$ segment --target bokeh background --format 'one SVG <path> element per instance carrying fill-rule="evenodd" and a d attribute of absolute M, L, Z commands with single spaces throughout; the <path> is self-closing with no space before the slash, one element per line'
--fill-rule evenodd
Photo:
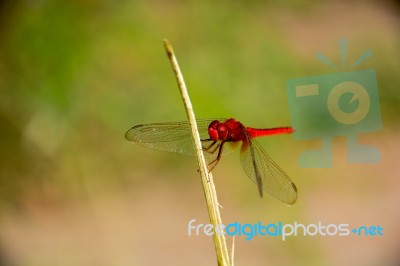
<path fill-rule="evenodd" d="M 297 142 L 290 136 L 274 136 L 260 141 L 269 154 L 291 177 L 299 189 L 298 203 L 289 207 L 268 196 L 260 200 L 256 187 L 246 176 L 241 167 L 238 153 L 225 157 L 214 171 L 224 223 L 277 223 L 348 223 L 352 226 L 379 225 L 384 228 L 384 236 L 315 237 L 305 236 L 292 237 L 283 242 L 277 237 L 257 237 L 250 242 L 239 236 L 235 241 L 235 265 L 400 265 L 400 213 L 399 119 L 400 111 L 400 6 L 398 1 L 253 1 L 249 2 L 175 1 L 29 1 L 0 1 L 0 265 L 217 265 L 211 237 L 187 235 L 187 223 L 194 218 L 199 223 L 208 223 L 208 217 L 195 158 L 160 152 L 133 145 L 124 139 L 125 131 L 136 124 L 186 120 L 185 114 L 176 83 L 163 49 L 162 40 L 166 37 L 172 42 L 186 80 L 197 117 L 235 117 L 253 128 L 290 125 L 286 87 L 286 79 L 339 72 L 315 59 L 315 54 L 320 50 L 335 63 L 340 63 L 339 40 L 344 38 L 348 41 L 347 66 L 369 48 L 375 54 L 355 69 L 375 69 L 377 74 L 383 130 L 361 135 L 359 140 L 381 149 L 382 159 L 378 164 L 349 164 L 346 160 L 346 139 L 340 136 L 334 140 L 334 167 L 326 169 L 299 168 L 298 157 L 302 151 L 319 145 L 319 141 Z"/>

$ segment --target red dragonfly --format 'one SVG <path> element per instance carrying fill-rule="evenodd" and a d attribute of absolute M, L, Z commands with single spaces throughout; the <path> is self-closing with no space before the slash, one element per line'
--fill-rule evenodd
<path fill-rule="evenodd" d="M 241 162 L 244 170 L 251 180 L 257 184 L 259 193 L 262 198 L 264 189 L 274 197 L 283 202 L 289 204 L 294 204 L 297 198 L 297 189 L 295 185 L 288 176 L 269 156 L 255 139 L 253 138 L 278 134 L 293 133 L 294 129 L 290 127 L 284 127 L 264 129 L 258 129 L 245 126 L 240 122 L 232 118 L 230 119 L 201 119 L 197 120 L 198 127 L 205 156 L 212 158 L 209 168 L 210 172 L 217 165 L 220 160 L 222 155 L 230 151 L 241 142 Z M 189 122 L 183 122 L 158 123 L 139 125 L 133 127 L 126 132 L 125 137 L 128 140 L 147 147 L 164 151 L 173 152 L 191 156 L 195 156 L 196 152 L 192 140 Z"/>

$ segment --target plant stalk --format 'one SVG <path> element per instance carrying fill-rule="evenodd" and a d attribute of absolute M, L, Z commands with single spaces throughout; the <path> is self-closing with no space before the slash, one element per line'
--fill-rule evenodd
<path fill-rule="evenodd" d="M 197 154 L 196 155 L 200 171 L 201 179 L 210 221 L 214 228 L 218 225 L 222 224 L 216 190 L 214 185 L 212 173 L 208 171 L 207 163 L 204 156 L 195 116 L 184 79 L 180 69 L 171 44 L 167 39 L 164 39 L 164 47 L 168 57 L 170 64 L 175 75 L 186 112 L 188 117 Z M 214 229 L 213 239 L 216 252 L 218 265 L 224 266 L 227 265 L 231 266 L 231 259 L 229 255 L 224 235 L 218 235 Z"/>

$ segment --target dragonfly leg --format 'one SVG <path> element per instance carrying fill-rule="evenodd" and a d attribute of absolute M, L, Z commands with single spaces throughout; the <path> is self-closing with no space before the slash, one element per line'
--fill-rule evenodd
<path fill-rule="evenodd" d="M 215 148 L 211 151 L 209 151 L 209 153 L 214 154 L 218 148 L 218 151 L 221 146 L 221 143 L 218 143 L 217 147 L 216 145 Z"/>
<path fill-rule="evenodd" d="M 225 142 L 221 142 L 216 148 L 219 148 L 217 158 L 215 159 L 211 162 L 210 162 L 208 166 L 209 166 L 209 172 L 211 172 L 218 163 L 220 160 L 222 154 L 223 148 L 223 146 Z M 217 150 L 215 149 L 213 149 L 215 150 L 211 153 L 213 153 Z"/>
<path fill-rule="evenodd" d="M 211 154 L 214 154 L 216 150 L 217 150 L 220 145 L 217 145 L 211 152 L 210 150 L 217 142 L 218 141 L 213 141 L 209 146 L 205 148 L 203 146 L 203 150 Z"/>

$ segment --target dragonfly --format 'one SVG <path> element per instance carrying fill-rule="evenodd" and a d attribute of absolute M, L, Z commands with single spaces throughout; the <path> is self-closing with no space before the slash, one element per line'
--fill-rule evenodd
<path fill-rule="evenodd" d="M 263 197 L 264 190 L 277 199 L 287 204 L 294 204 L 297 199 L 297 189 L 295 185 L 289 177 L 271 158 L 258 142 L 254 138 L 280 134 L 289 134 L 294 132 L 293 127 L 283 127 L 260 129 L 245 126 L 240 122 L 232 118 L 229 119 L 222 118 L 218 119 L 196 119 L 204 153 L 212 161 L 208 164 L 210 172 L 217 165 L 223 155 L 232 152 L 241 142 L 240 158 L 243 169 L 249 178 L 256 183 L 260 197 Z M 126 132 L 125 138 L 139 145 L 163 151 L 172 152 L 192 156 L 196 156 L 196 151 L 192 141 L 192 135 L 189 121 L 179 122 L 155 123 L 138 125 L 133 127 Z"/>

